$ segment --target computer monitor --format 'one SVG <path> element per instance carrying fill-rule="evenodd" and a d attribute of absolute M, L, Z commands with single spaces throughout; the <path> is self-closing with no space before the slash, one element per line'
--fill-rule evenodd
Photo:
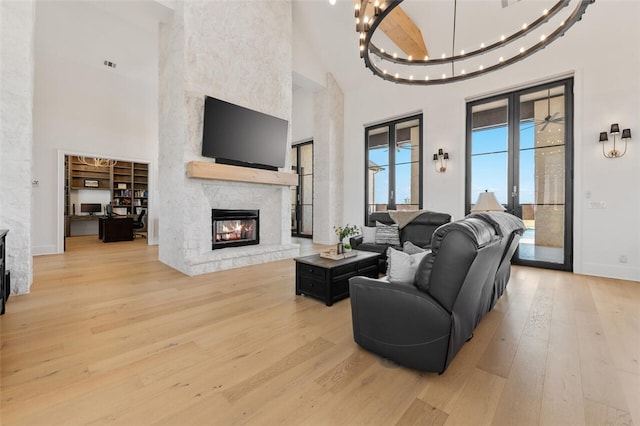
<path fill-rule="evenodd" d="M 102 210 L 102 205 L 99 203 L 81 203 L 80 207 L 80 211 L 83 213 L 89 213 L 91 216 L 95 213 L 100 213 Z"/>

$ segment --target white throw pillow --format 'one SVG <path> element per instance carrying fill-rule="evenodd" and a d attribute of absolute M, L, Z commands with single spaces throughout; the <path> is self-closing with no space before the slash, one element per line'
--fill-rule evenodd
<path fill-rule="evenodd" d="M 417 246 L 411 242 L 409 241 L 405 241 L 403 245 L 403 252 L 404 252 L 410 255 L 423 252 L 427 250 Z"/>
<path fill-rule="evenodd" d="M 389 282 L 396 284 L 413 284 L 415 279 L 415 274 L 418 266 L 423 257 L 427 255 L 430 251 L 426 251 L 410 255 L 390 247 L 387 250 L 387 270 L 386 274 Z"/>
<path fill-rule="evenodd" d="M 373 243 L 375 243 L 377 227 L 372 227 L 364 226 L 366 227 L 362 227 L 363 243 L 375 244 Z"/>

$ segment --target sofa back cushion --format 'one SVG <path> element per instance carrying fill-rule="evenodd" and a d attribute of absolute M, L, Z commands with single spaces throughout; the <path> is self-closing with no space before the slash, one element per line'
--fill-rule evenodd
<path fill-rule="evenodd" d="M 486 246 L 500 243 L 500 237 L 496 235 L 494 228 L 486 222 L 477 218 L 466 218 L 439 227 L 434 233 L 431 242 L 431 252 L 422 259 L 416 272 L 416 287 L 428 293 L 446 309 L 451 312 L 459 292 L 480 249 Z M 482 282 L 477 285 L 481 287 L 486 283 Z M 496 264 L 501 259 L 497 258 Z"/>
<path fill-rule="evenodd" d="M 438 227 L 451 221 L 451 215 L 444 213 L 426 211 L 415 218 L 409 223 L 399 230 L 399 245 L 404 244 L 407 240 L 419 247 L 428 247 L 431 241 L 432 234 Z M 368 226 L 376 226 L 376 222 L 384 224 L 390 225 L 395 223 L 387 211 L 372 212 L 368 218 Z"/>

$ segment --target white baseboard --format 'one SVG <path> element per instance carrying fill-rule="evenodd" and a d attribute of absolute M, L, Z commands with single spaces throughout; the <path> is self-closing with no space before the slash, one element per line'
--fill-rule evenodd
<path fill-rule="evenodd" d="M 33 246 L 32 249 L 32 255 L 34 256 L 43 255 L 54 254 L 58 254 L 56 245 L 45 245 L 43 246 Z"/>

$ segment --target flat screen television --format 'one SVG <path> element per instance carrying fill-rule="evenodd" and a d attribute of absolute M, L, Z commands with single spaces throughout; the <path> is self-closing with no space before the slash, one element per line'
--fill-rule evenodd
<path fill-rule="evenodd" d="M 89 213 L 91 216 L 95 213 L 100 213 L 102 210 L 102 205 L 99 203 L 81 203 L 80 207 L 80 211 L 84 213 Z"/>
<path fill-rule="evenodd" d="M 287 138 L 288 130 L 288 121 L 280 118 L 246 108 L 218 99 L 206 96 L 204 104 L 202 156 L 215 158 L 218 163 L 228 164 L 272 170 L 276 170 L 285 166 L 286 153 L 288 148 Z"/>

